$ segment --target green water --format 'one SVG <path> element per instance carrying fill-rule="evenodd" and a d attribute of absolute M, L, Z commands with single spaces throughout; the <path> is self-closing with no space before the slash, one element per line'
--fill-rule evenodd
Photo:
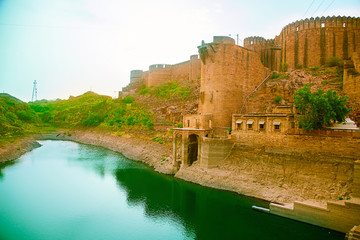
<path fill-rule="evenodd" d="M 325 239 L 344 239 L 344 234 L 251 210 L 251 205 L 268 206 L 266 202 L 228 192 L 203 187 L 157 173 L 144 165 L 127 159 L 120 154 L 98 147 L 63 141 L 40 141 L 43 146 L 26 154 L 14 163 L 0 166 L 0 240 L 15 239 L 44 239 L 48 240 L 63 239 L 87 239 L 167 239 Z"/>

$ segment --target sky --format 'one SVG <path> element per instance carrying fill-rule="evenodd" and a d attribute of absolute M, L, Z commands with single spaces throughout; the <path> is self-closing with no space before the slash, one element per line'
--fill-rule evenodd
<path fill-rule="evenodd" d="M 31 101 L 34 81 L 37 80 L 37 99 L 65 99 L 82 94 L 89 90 L 114 97 L 120 89 L 130 82 L 130 71 L 136 69 L 147 71 L 150 64 L 174 64 L 188 60 L 192 54 L 196 54 L 201 41 L 212 42 L 213 36 L 239 36 L 239 46 L 246 36 L 261 36 L 268 39 L 280 34 L 282 28 L 293 21 L 318 16 L 345 16 L 360 17 L 360 0 L 303 0 L 299 1 L 283 0 L 260 1 L 256 0 L 143 0 L 0 0 L 0 91 L 10 94 L 24 101 Z"/>

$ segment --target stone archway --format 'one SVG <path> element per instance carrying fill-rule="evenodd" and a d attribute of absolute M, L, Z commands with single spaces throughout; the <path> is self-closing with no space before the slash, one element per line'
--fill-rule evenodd
<path fill-rule="evenodd" d="M 188 165 L 191 166 L 194 162 L 198 160 L 198 155 L 199 139 L 198 135 L 194 134 L 190 134 L 192 135 L 189 135 L 188 153 Z"/>

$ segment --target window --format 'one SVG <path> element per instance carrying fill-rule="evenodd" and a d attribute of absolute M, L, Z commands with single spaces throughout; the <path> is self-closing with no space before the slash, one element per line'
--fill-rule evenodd
<path fill-rule="evenodd" d="M 253 122 L 255 121 L 251 120 L 248 120 L 247 122 L 248 130 L 252 130 L 253 128 Z"/>
<path fill-rule="evenodd" d="M 187 120 L 187 126 L 190 127 L 190 120 Z"/>
<path fill-rule="evenodd" d="M 280 124 L 282 123 L 278 122 L 273 122 L 275 132 L 276 131 L 280 131 Z"/>
<path fill-rule="evenodd" d="M 265 121 L 259 121 L 259 129 L 260 131 L 264 131 L 265 129 Z"/>
<path fill-rule="evenodd" d="M 236 128 L 237 130 L 241 130 L 242 122 L 242 120 L 237 120 L 236 123 Z"/>

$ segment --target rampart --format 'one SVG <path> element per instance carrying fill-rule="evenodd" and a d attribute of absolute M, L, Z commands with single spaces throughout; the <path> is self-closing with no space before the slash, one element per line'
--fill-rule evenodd
<path fill-rule="evenodd" d="M 358 52 L 354 52 L 351 57 L 351 60 L 345 62 L 344 67 L 343 85 L 343 89 L 344 93 L 350 97 L 350 99 L 354 100 L 356 102 L 360 103 L 360 58 Z"/>
<path fill-rule="evenodd" d="M 240 111 L 243 102 L 245 98 L 266 76 L 270 71 L 263 66 L 257 53 L 251 50 L 235 45 L 235 41 L 231 38 L 227 37 L 214 37 L 213 43 L 199 45 L 199 51 L 202 62 L 201 73 L 201 81 L 199 105 L 199 114 L 213 114 L 213 128 L 227 128 L 231 127 L 231 117 L 233 113 Z"/>
<path fill-rule="evenodd" d="M 350 58 L 352 52 L 357 51 L 360 46 L 360 18 L 334 16 L 332 17 L 321 17 L 306 19 L 294 22 L 289 24 L 283 28 L 280 34 L 273 39 L 269 40 L 259 37 L 249 37 L 244 40 L 244 47 L 255 51 L 261 54 L 261 59 L 264 65 L 274 70 L 281 70 L 281 64 L 286 64 L 289 69 L 293 69 L 301 67 L 311 67 L 323 65 L 331 57 L 337 57 L 344 60 Z"/>
<path fill-rule="evenodd" d="M 149 66 L 149 70 L 145 72 L 141 70 L 132 70 L 130 73 L 130 84 L 122 89 L 127 92 L 133 89 L 138 89 L 144 85 L 148 87 L 153 86 L 158 86 L 168 81 L 175 80 L 185 80 L 196 81 L 200 79 L 201 69 L 201 62 L 198 55 L 192 55 L 189 60 L 176 64 L 172 65 L 168 64 L 154 64 Z"/>

